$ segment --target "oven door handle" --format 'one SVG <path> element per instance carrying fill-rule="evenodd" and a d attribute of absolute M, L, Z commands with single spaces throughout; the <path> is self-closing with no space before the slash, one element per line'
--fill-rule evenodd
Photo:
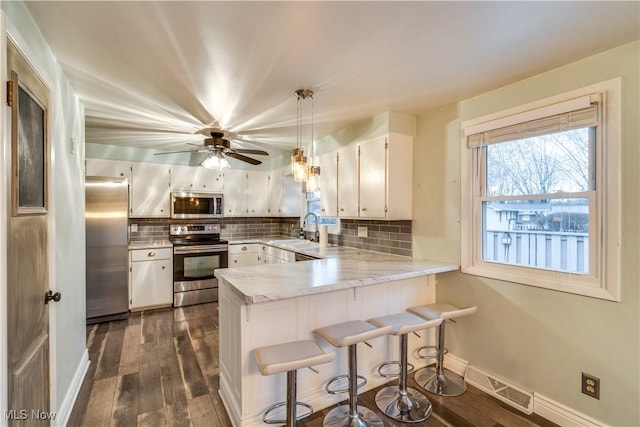
<path fill-rule="evenodd" d="M 227 245 L 216 245 L 206 246 L 202 246 L 186 246 L 174 247 L 173 251 L 175 255 L 176 254 L 194 254 L 215 252 L 219 253 L 223 252 L 227 252 Z"/>

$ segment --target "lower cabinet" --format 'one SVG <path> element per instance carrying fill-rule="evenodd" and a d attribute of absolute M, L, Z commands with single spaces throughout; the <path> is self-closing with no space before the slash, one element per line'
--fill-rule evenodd
<path fill-rule="evenodd" d="M 151 248 L 149 249 L 140 249 L 130 250 L 130 310 L 138 310 L 148 308 L 164 306 L 171 306 L 173 301 L 173 273 L 172 248 Z"/>
<path fill-rule="evenodd" d="M 258 244 L 254 243 L 249 244 L 229 244 L 228 253 L 228 266 L 231 268 L 235 267 L 252 266 L 258 265 L 259 261 L 258 250 Z"/>

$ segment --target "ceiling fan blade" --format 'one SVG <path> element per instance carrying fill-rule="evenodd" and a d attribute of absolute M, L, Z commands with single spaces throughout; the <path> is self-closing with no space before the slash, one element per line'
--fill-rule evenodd
<path fill-rule="evenodd" d="M 229 152 L 224 154 L 228 157 L 229 157 L 249 163 L 253 165 L 258 165 L 262 163 L 261 161 L 245 156 L 244 155 L 233 152 L 233 153 Z"/>
<path fill-rule="evenodd" d="M 269 155 L 269 153 L 263 150 L 251 149 L 243 149 L 235 148 L 232 150 L 238 153 L 246 154 L 261 155 Z"/>
<path fill-rule="evenodd" d="M 210 151 L 208 150 L 181 150 L 177 151 L 161 152 L 154 153 L 152 154 L 156 155 L 173 154 L 178 153 L 197 152 Z"/>

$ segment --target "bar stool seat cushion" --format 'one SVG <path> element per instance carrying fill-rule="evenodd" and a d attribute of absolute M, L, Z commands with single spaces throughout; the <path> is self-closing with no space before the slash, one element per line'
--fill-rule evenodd
<path fill-rule="evenodd" d="M 403 335 L 437 326 L 444 320 L 441 318 L 436 318 L 429 320 L 419 317 L 407 312 L 403 312 L 384 316 L 368 320 L 377 327 L 392 326 L 391 335 Z"/>
<path fill-rule="evenodd" d="M 295 370 L 303 368 L 330 362 L 334 359 L 336 353 L 326 353 L 314 340 L 302 340 L 257 348 L 252 351 L 257 362 L 258 367 L 262 375 L 268 375 Z"/>
<path fill-rule="evenodd" d="M 409 312 L 428 319 L 441 318 L 444 320 L 452 319 L 472 314 L 477 310 L 477 306 L 475 306 L 460 308 L 447 303 L 437 303 L 412 307 L 408 309 Z"/>
<path fill-rule="evenodd" d="M 366 341 L 370 339 L 389 334 L 392 330 L 392 326 L 377 327 L 363 320 L 353 320 L 317 329 L 314 332 L 324 338 L 335 347 L 343 347 Z"/>

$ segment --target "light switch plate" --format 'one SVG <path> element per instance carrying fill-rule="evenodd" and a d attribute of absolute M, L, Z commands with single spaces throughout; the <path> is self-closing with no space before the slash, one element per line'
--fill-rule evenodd
<path fill-rule="evenodd" d="M 358 233 L 358 237 L 368 237 L 368 228 L 365 226 L 358 226 L 357 231 Z"/>

